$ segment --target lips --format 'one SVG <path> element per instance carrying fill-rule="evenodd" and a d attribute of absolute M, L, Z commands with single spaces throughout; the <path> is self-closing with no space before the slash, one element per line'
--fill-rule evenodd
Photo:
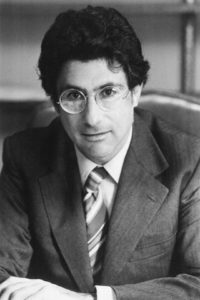
<path fill-rule="evenodd" d="M 110 131 L 104 131 L 106 132 L 102 132 L 88 133 L 82 133 L 82 135 L 86 140 L 91 141 L 98 141 L 104 139 L 109 132 Z"/>

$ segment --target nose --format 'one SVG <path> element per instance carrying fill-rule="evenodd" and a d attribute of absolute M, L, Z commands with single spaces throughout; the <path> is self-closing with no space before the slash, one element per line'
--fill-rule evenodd
<path fill-rule="evenodd" d="M 84 111 L 84 116 L 85 124 L 88 125 L 93 126 L 97 125 L 101 117 L 101 112 L 99 107 L 96 102 L 94 97 L 89 97 Z"/>

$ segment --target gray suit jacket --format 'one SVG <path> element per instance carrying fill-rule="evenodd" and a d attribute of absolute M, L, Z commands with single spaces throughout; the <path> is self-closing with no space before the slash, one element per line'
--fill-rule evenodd
<path fill-rule="evenodd" d="M 136 109 L 132 140 L 124 163 L 110 221 L 101 277 L 99 284 L 112 286 L 118 299 L 163 299 L 200 299 L 200 167 L 199 163 L 200 153 L 200 141 L 183 133 L 156 119 L 149 113 Z M 26 276 L 32 278 L 41 278 L 70 289 L 83 292 L 94 292 L 94 286 L 87 249 L 86 230 L 82 200 L 82 187 L 74 148 L 57 118 L 48 128 L 32 129 L 5 139 L 3 160 L 4 164 L 0 180 L 0 281 L 4 280 L 9 276 Z"/>

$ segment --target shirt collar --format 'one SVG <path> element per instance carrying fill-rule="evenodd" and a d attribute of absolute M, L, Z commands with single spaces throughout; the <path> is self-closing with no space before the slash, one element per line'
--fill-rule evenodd
<path fill-rule="evenodd" d="M 116 183 L 118 183 L 122 168 L 124 160 L 130 144 L 132 135 L 132 126 L 131 128 L 128 135 L 128 136 L 124 145 L 120 151 L 108 162 L 103 166 Z M 84 185 L 87 178 L 91 171 L 98 165 L 87 158 L 79 151 L 77 147 L 75 147 L 78 164 L 81 178 L 82 185 Z"/>

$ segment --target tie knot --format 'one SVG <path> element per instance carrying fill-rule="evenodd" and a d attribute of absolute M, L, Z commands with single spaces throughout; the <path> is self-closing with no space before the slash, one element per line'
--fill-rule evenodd
<path fill-rule="evenodd" d="M 85 184 L 85 188 L 88 192 L 88 190 L 92 192 L 96 192 L 98 189 L 98 187 L 102 181 L 107 175 L 107 174 L 106 170 L 102 167 L 95 167 L 91 172 L 88 177 Z"/>

